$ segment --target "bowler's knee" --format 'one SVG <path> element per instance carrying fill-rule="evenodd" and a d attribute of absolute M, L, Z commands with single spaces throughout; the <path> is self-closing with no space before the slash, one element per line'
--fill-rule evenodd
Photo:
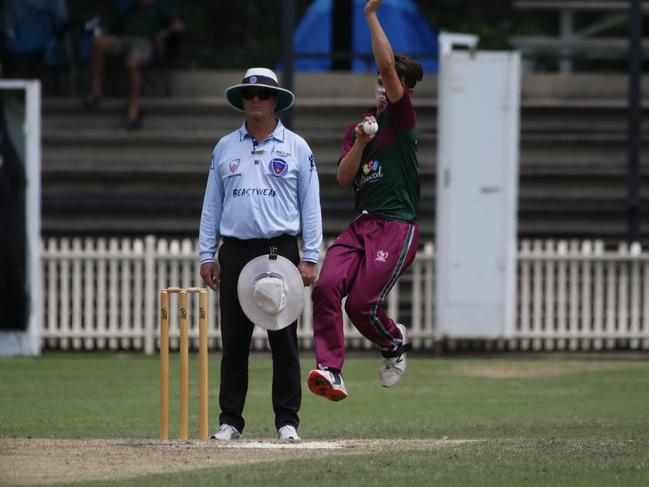
<path fill-rule="evenodd" d="M 348 296 L 348 298 L 345 304 L 345 310 L 350 319 L 355 323 L 359 323 L 365 319 L 370 315 L 371 308 L 371 304 L 364 302 L 366 301 L 354 299 L 352 296 Z"/>

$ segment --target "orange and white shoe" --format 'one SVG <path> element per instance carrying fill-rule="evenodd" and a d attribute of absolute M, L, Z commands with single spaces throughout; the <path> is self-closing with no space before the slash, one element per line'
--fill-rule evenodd
<path fill-rule="evenodd" d="M 348 397 L 344 382 L 341 373 L 330 369 L 316 369 L 310 371 L 308 378 L 308 386 L 311 392 L 315 394 L 326 398 L 332 401 L 340 401 Z"/>

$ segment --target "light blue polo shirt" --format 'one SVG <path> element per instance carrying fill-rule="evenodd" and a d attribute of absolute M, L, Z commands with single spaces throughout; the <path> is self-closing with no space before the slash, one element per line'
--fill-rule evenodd
<path fill-rule="evenodd" d="M 288 129 L 278 120 L 275 131 L 257 145 L 246 129 L 245 121 L 240 129 L 220 139 L 214 149 L 201 214 L 199 241 L 200 263 L 213 261 L 217 251 L 219 237 L 224 236 L 245 239 L 271 238 L 286 234 L 295 236 L 301 233 L 303 242 L 302 260 L 317 262 L 322 238 L 322 227 L 318 177 L 312 152 L 304 139 Z"/>

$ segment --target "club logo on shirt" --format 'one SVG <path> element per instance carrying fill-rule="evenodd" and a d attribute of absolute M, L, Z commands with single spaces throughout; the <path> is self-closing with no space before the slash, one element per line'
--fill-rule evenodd
<path fill-rule="evenodd" d="M 269 170 L 273 176 L 279 177 L 283 177 L 287 174 L 288 170 L 288 166 L 287 162 L 279 158 L 275 158 L 270 161 L 269 166 Z"/>
<path fill-rule="evenodd" d="M 365 184 L 378 182 L 382 179 L 383 175 L 383 171 L 379 160 L 370 160 L 362 165 L 362 174 L 358 175 L 354 183 L 356 189 L 362 188 Z"/>
<path fill-rule="evenodd" d="M 388 252 L 383 250 L 379 250 L 376 255 L 375 261 L 384 263 L 386 262 L 389 255 L 389 253 Z"/>
<path fill-rule="evenodd" d="M 229 168 L 232 173 L 236 172 L 240 164 L 240 159 L 238 159 L 231 161 L 229 164 Z"/>
<path fill-rule="evenodd" d="M 363 172 L 366 176 L 367 175 L 373 172 L 377 172 L 380 168 L 380 164 L 378 160 L 369 160 L 367 163 L 362 166 Z"/>

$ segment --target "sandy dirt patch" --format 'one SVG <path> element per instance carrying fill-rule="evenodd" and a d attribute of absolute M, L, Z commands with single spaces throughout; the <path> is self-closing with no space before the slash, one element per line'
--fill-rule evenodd
<path fill-rule="evenodd" d="M 254 463 L 269 461 L 319 457 L 323 455 L 339 455 L 365 453 L 386 450 L 429 449 L 455 445 L 463 440 L 369 440 L 305 441 L 292 443 L 258 440 L 229 442 L 231 443 L 189 441 L 119 440 L 14 439 L 0 438 L 0 485 L 31 485 L 88 480 L 105 480 L 201 468 Z"/>
<path fill-rule="evenodd" d="M 549 364 L 541 362 L 533 362 L 529 361 L 518 363 L 515 361 L 510 361 L 506 364 L 502 364 L 486 365 L 482 362 L 480 366 L 466 365 L 459 365 L 451 368 L 451 374 L 467 377 L 506 378 L 551 377 L 570 374 L 606 370 L 613 370 L 638 366 L 635 364 L 624 363 L 624 361 L 603 363 L 584 361 L 580 361 L 561 363 L 555 363 Z"/>

